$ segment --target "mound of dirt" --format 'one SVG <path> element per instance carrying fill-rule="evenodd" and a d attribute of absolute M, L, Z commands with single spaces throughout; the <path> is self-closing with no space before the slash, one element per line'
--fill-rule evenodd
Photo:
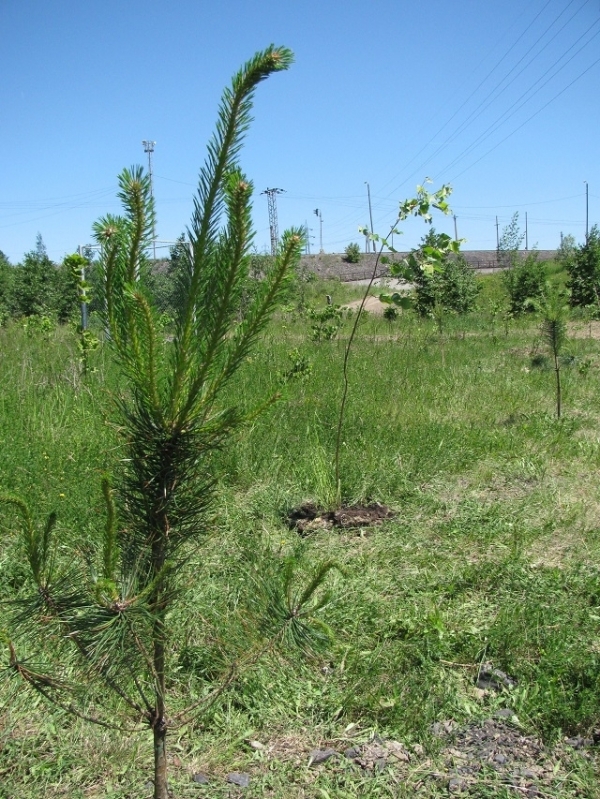
<path fill-rule="evenodd" d="M 326 511 L 311 503 L 306 503 L 291 511 L 288 517 L 289 527 L 303 534 L 322 529 L 341 528 L 356 528 L 371 527 L 393 516 L 392 511 L 386 506 L 376 502 L 368 505 L 343 506 L 337 510 Z"/>

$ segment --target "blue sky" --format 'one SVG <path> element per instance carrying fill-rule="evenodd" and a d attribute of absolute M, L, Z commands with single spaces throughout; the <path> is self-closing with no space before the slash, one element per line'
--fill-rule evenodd
<path fill-rule="evenodd" d="M 367 180 L 370 185 L 375 230 L 386 233 L 401 199 L 412 196 L 416 185 L 429 175 L 435 188 L 451 182 L 459 237 L 467 238 L 465 249 L 495 248 L 497 215 L 501 229 L 518 210 L 523 229 L 527 212 L 528 246 L 557 247 L 561 231 L 585 239 L 586 180 L 589 194 L 589 225 L 600 221 L 600 0 L 506 0 L 501 4 L 471 0 L 419 3 L 385 0 L 278 0 L 221 0 L 217 3 L 151 0 L 0 0 L 1 55 L 0 108 L 0 249 L 16 264 L 33 247 L 39 231 L 54 261 L 90 241 L 92 221 L 106 212 L 118 212 L 116 177 L 123 167 L 147 163 L 141 140 L 155 140 L 154 184 L 160 240 L 173 240 L 185 229 L 190 217 L 197 176 L 223 87 L 246 58 L 273 42 L 291 47 L 297 60 L 289 72 L 273 76 L 258 88 L 253 125 L 240 161 L 256 187 L 254 214 L 257 250 L 269 248 L 268 203 L 259 193 L 269 186 L 286 189 L 278 198 L 279 229 L 309 221 L 313 251 L 319 249 L 319 225 L 313 209 L 322 210 L 324 251 L 341 252 L 350 241 L 360 241 L 357 227 L 368 223 Z M 395 244 L 404 249 L 417 244 L 425 229 L 414 221 Z M 435 228 L 453 233 L 453 219 L 441 218 Z"/>

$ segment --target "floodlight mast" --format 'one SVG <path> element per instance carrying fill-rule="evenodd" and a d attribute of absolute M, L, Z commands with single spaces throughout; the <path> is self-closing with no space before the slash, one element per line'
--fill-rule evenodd
<path fill-rule="evenodd" d="M 318 209 L 314 209 L 314 214 L 318 217 L 320 225 L 320 253 L 322 254 L 324 253 L 323 246 L 323 222 L 321 209 L 316 208 Z"/>
<path fill-rule="evenodd" d="M 268 188 L 260 194 L 266 194 L 268 199 L 269 224 L 270 228 L 271 252 L 272 256 L 276 256 L 279 242 L 276 197 L 277 194 L 285 192 L 285 190 L 278 188 Z"/>
<path fill-rule="evenodd" d="M 589 238 L 589 231 L 588 227 L 589 219 L 589 190 L 588 181 L 584 180 L 585 187 L 586 207 L 586 228 L 585 233 L 586 245 Z"/>
<path fill-rule="evenodd" d="M 370 221 L 370 232 L 372 236 L 374 232 L 373 225 L 372 206 L 371 201 L 370 186 L 369 182 L 365 181 L 365 184 L 367 187 L 368 202 Z M 376 245 L 374 239 L 372 242 L 373 252 L 376 253 Z"/>
<path fill-rule="evenodd" d="M 148 168 L 150 180 L 150 194 L 153 199 L 153 181 L 152 158 L 156 141 L 146 140 L 142 140 L 142 144 L 144 148 L 144 152 L 148 154 Z M 152 235 L 153 241 L 153 257 L 156 261 L 156 246 L 155 239 L 156 241 L 155 221 L 153 217 Z"/>

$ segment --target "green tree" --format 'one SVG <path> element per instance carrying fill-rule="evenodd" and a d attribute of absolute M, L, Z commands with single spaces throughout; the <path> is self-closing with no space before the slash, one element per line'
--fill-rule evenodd
<path fill-rule="evenodd" d="M 175 333 L 172 342 L 160 335 L 157 314 L 142 280 L 154 214 L 149 178 L 140 167 L 124 170 L 118 179 L 124 216 L 105 216 L 94 225 L 96 239 L 102 244 L 101 265 L 104 278 L 105 322 L 122 378 L 117 417 L 125 455 L 115 495 L 106 479 L 102 482 L 108 521 L 92 552 L 88 540 L 66 560 L 56 557 L 52 542 L 55 515 L 39 530 L 22 501 L 9 498 L 21 514 L 24 544 L 35 590 L 20 604 L 12 624 L 27 642 L 41 650 L 34 670 L 19 655 L 17 641 L 9 644 L 11 669 L 36 690 L 65 709 L 107 726 L 121 726 L 107 697 L 112 693 L 133 726 L 144 725 L 153 735 L 155 799 L 167 799 L 167 732 L 190 718 L 207 697 L 176 712 L 170 700 L 175 671 L 172 612 L 189 578 L 184 577 L 190 558 L 214 523 L 215 479 L 210 462 L 211 454 L 223 447 L 249 416 L 229 399 L 231 379 L 252 350 L 284 288 L 291 264 L 299 258 L 303 243 L 301 228 L 284 233 L 280 250 L 243 319 L 238 321 L 239 300 L 247 280 L 251 242 L 251 185 L 237 161 L 257 85 L 274 72 L 288 68 L 293 58 L 289 50 L 272 46 L 247 63 L 223 95 L 218 122 L 200 178 L 190 230 L 191 252 L 183 255 L 182 280 L 186 290 L 174 322 Z M 265 590 L 267 613 L 264 627 L 270 637 L 304 646 L 324 641 L 323 632 L 310 626 L 310 617 L 323 607 L 327 597 L 317 594 L 332 564 L 320 566 L 304 590 L 294 588 L 294 562 L 288 560 Z M 232 662 L 227 680 L 234 678 L 238 664 Z M 56 651 L 66 651 L 57 661 Z"/>
<path fill-rule="evenodd" d="M 497 252 L 498 264 L 505 268 L 510 268 L 516 265 L 519 259 L 519 249 L 525 237 L 519 226 L 519 213 L 515 212 L 512 217 L 510 223 L 504 227 L 498 243 Z"/>
<path fill-rule="evenodd" d="M 556 388 L 556 406 L 557 418 L 561 419 L 562 399 L 560 372 L 560 357 L 566 340 L 567 322 L 569 311 L 568 293 L 558 287 L 547 284 L 541 298 L 535 302 L 536 309 L 540 312 L 542 319 L 542 334 L 552 356 L 555 374 Z"/>
<path fill-rule="evenodd" d="M 27 316 L 47 314 L 52 312 L 55 306 L 56 282 L 56 268 L 48 256 L 41 234 L 37 234 L 36 249 L 25 254 L 23 262 L 16 267 L 13 288 L 13 304 L 15 314 L 19 316 Z"/>
<path fill-rule="evenodd" d="M 519 226 L 519 215 L 516 211 L 512 217 L 511 222 L 505 227 L 499 240 L 497 252 L 498 262 L 505 270 L 502 275 L 504 284 L 509 296 L 509 314 L 515 316 L 534 309 L 536 301 L 540 299 L 543 295 L 547 277 L 545 264 L 539 261 L 537 251 L 533 250 L 524 259 L 520 254 L 519 249 L 525 237 Z"/>
<path fill-rule="evenodd" d="M 344 260 L 348 263 L 356 264 L 360 262 L 361 254 L 360 246 L 354 242 L 346 246 L 345 251 L 345 255 Z"/>
<path fill-rule="evenodd" d="M 524 260 L 515 260 L 512 266 L 502 273 L 503 282 L 509 298 L 509 313 L 514 316 L 529 311 L 533 311 L 535 307 L 535 302 L 543 296 L 547 278 L 547 271 L 544 263 L 539 261 L 537 251 L 532 251 Z"/>
<path fill-rule="evenodd" d="M 438 267 L 432 273 L 420 268 L 413 270 L 413 281 L 415 287 L 414 308 L 420 316 L 430 316 L 438 305 L 443 312 L 466 314 L 474 309 L 480 288 L 473 271 L 462 254 L 451 253 L 444 256 Z M 446 234 L 438 234 L 432 227 L 423 238 L 420 248 L 423 253 L 428 248 L 444 249 Z"/>
<path fill-rule="evenodd" d="M 571 261 L 576 249 L 576 242 L 575 238 L 572 234 L 561 236 L 561 243 L 557 251 L 557 260 L 566 268 L 567 264 Z"/>
<path fill-rule="evenodd" d="M 0 325 L 4 323 L 6 319 L 10 316 L 13 302 L 12 298 L 14 274 L 14 269 L 5 254 L 0 250 Z"/>
<path fill-rule="evenodd" d="M 600 231 L 597 225 L 593 225 L 585 244 L 575 248 L 571 256 L 566 264 L 566 268 L 569 275 L 567 286 L 571 293 L 571 306 L 595 306 L 600 312 Z"/>
<path fill-rule="evenodd" d="M 87 260 L 77 253 L 66 255 L 60 266 L 56 269 L 54 295 L 54 305 L 58 321 L 63 323 L 78 317 L 80 313 L 80 294 L 81 272 L 87 265 Z"/>

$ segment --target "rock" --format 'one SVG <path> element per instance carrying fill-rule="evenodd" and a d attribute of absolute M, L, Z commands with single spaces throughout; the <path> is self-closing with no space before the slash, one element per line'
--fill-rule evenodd
<path fill-rule="evenodd" d="M 260 751 L 265 749 L 265 745 L 260 742 L 256 740 L 250 740 L 252 741 L 248 741 L 248 745 L 253 749 L 257 751 Z"/>
<path fill-rule="evenodd" d="M 495 755 L 494 754 L 493 761 L 501 765 L 505 764 L 507 762 L 507 758 L 504 754 L 500 753 L 499 753 Z"/>
<path fill-rule="evenodd" d="M 496 669 L 490 661 L 481 665 L 476 681 L 476 685 L 479 689 L 500 691 L 503 687 L 510 688 L 516 686 L 516 680 L 499 669 Z"/>
<path fill-rule="evenodd" d="M 388 756 L 402 762 L 410 762 L 410 755 L 401 742 L 390 740 L 385 743 L 385 747 Z"/>
<path fill-rule="evenodd" d="M 583 748 L 584 744 L 584 739 L 580 736 L 568 738 L 564 741 L 566 745 L 575 749 L 579 749 Z"/>
<path fill-rule="evenodd" d="M 233 784 L 239 787 L 244 788 L 248 787 L 250 782 L 250 777 L 247 773 L 242 773 L 234 772 L 227 775 L 226 780 L 228 783 Z"/>
<path fill-rule="evenodd" d="M 201 773 L 195 773 L 192 778 L 192 781 L 197 784 L 202 785 L 208 785 L 210 781 L 209 780 L 207 776 Z"/>
<path fill-rule="evenodd" d="M 361 752 L 360 747 L 348 747 L 344 752 L 345 757 L 349 759 L 355 759 L 360 756 Z"/>
<path fill-rule="evenodd" d="M 433 734 L 439 737 L 450 734 L 455 731 L 457 724 L 451 720 L 441 722 L 435 722 L 431 727 Z"/>
<path fill-rule="evenodd" d="M 322 750 L 318 749 L 312 750 L 309 755 L 309 766 L 313 765 L 317 765 L 327 761 L 332 757 L 338 754 L 337 751 L 331 748 L 327 748 Z"/>
<path fill-rule="evenodd" d="M 448 792 L 454 794 L 459 793 L 463 791 L 467 787 L 465 781 L 457 777 L 451 778 L 448 784 Z"/>
<path fill-rule="evenodd" d="M 535 767 L 532 767 L 523 769 L 521 773 L 524 778 L 529 779 L 537 779 L 540 775 L 540 769 Z"/>

